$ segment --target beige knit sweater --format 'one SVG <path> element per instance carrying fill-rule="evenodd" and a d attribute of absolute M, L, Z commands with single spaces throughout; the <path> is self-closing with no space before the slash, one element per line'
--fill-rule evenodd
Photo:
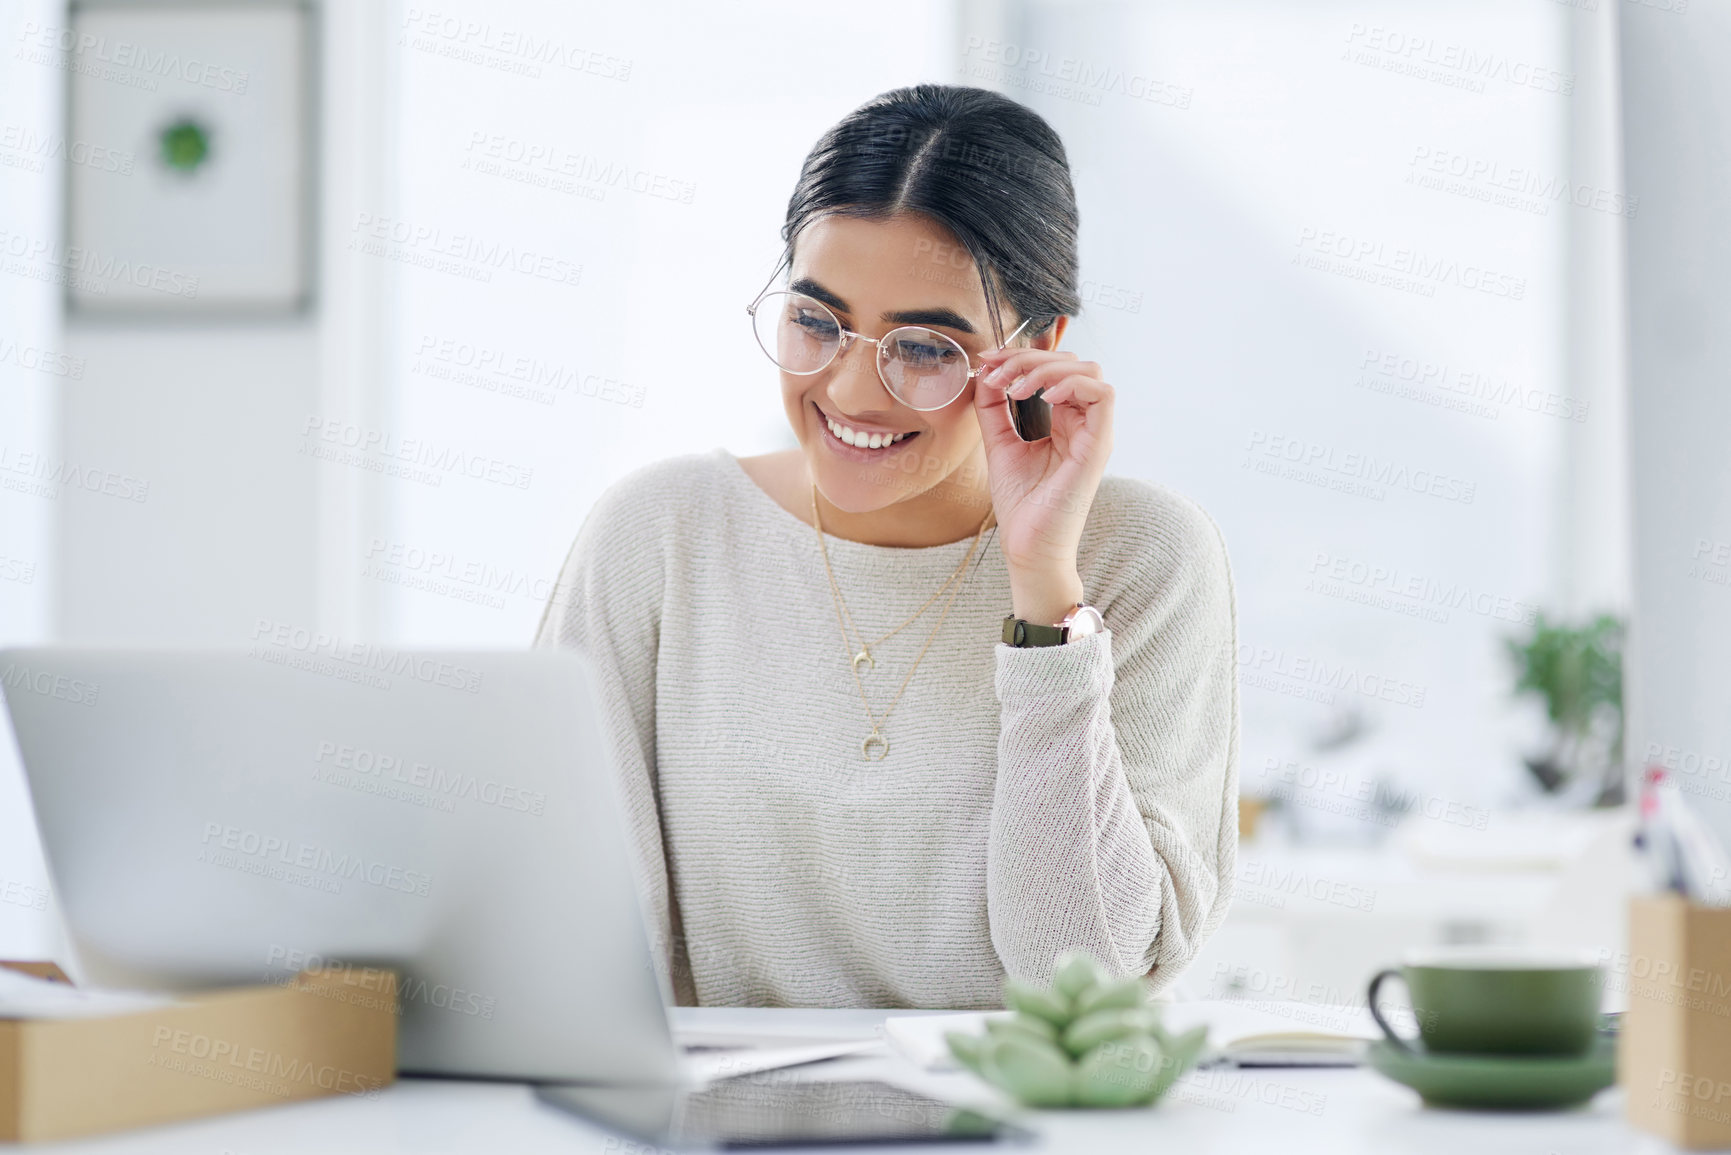
<path fill-rule="evenodd" d="M 624 477 L 600 496 L 578 533 L 535 644 L 580 647 L 595 663 L 611 755 L 620 778 L 657 964 L 678 1005 L 983 1008 L 1001 1006 L 1004 974 L 1045 982 L 1058 951 L 1084 947 L 1119 975 L 1151 972 L 1155 988 L 1172 981 L 1222 919 L 1230 900 L 1236 845 L 1238 699 L 1234 594 L 1222 536 L 1196 504 L 1150 482 L 1104 478 L 1080 540 L 1079 573 L 1108 630 L 1060 647 L 1017 649 L 999 641 L 1011 600 L 1005 562 L 989 530 L 950 612 L 885 726 L 888 757 L 867 762 L 859 745 L 870 729 L 849 664 L 814 529 L 764 492 L 725 448 L 655 462 Z M 826 536 L 831 565 L 855 624 L 869 641 L 893 629 L 937 590 L 966 554 L 971 538 L 928 548 L 883 547 Z M 880 718 L 937 620 L 943 599 L 874 652 L 877 666 L 861 675 Z"/>

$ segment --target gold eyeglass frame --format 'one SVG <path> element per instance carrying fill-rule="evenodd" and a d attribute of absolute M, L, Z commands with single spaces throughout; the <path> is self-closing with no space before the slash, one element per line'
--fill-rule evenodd
<path fill-rule="evenodd" d="M 831 357 L 818 368 L 804 372 L 788 369 L 767 349 L 753 324 L 754 339 L 777 368 L 792 375 L 807 376 L 823 372 L 835 364 L 855 340 L 876 347 L 876 368 L 880 379 L 891 396 L 908 408 L 920 412 L 933 412 L 945 408 L 956 401 L 966 389 L 967 384 L 987 369 L 984 365 L 974 368 L 966 350 L 953 338 L 927 325 L 900 325 L 888 331 L 883 337 L 875 339 L 843 326 L 833 310 L 815 297 L 789 289 L 767 286 L 745 310 L 755 320 L 757 309 L 769 295 L 784 295 L 798 297 L 811 302 L 831 318 L 842 337 Z M 952 345 L 970 366 L 970 370 L 955 393 L 940 405 L 918 406 L 910 404 L 903 399 L 883 371 L 887 360 L 886 343 L 899 332 L 910 329 L 932 335 Z M 992 351 L 1004 349 L 1022 332 L 1033 318 L 1028 317 Z"/>

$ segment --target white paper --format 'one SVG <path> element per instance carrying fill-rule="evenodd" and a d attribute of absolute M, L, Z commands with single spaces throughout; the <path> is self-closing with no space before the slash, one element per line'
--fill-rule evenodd
<path fill-rule="evenodd" d="M 166 995 L 141 992 L 77 988 L 68 984 L 39 978 L 0 967 L 0 1019 L 56 1020 L 90 1018 L 133 1013 L 173 1004 L 178 1000 Z"/>

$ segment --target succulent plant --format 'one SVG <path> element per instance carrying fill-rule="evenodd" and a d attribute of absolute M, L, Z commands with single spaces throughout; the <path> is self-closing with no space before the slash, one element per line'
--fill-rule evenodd
<path fill-rule="evenodd" d="M 1051 987 L 1043 989 L 1011 979 L 1005 982 L 1005 995 L 1011 1016 L 988 1019 L 984 1036 L 950 1032 L 945 1036 L 954 1057 L 965 1067 L 1029 1107 L 1142 1107 L 1156 1102 L 1199 1057 L 1206 1040 L 1206 1026 L 1175 1036 L 1166 1033 L 1139 977 L 1116 981 L 1106 977 L 1095 958 L 1076 950 L 1058 957 Z"/>

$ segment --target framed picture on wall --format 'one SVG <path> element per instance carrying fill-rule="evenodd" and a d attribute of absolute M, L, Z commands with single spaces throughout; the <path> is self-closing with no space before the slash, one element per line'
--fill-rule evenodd
<path fill-rule="evenodd" d="M 84 316 L 148 316 L 294 313 L 309 307 L 312 289 L 312 92 L 310 79 L 312 16 L 307 4 L 291 1 L 224 5 L 80 4 L 72 8 L 69 34 L 56 38 L 69 76 L 65 277 L 68 309 Z"/>

